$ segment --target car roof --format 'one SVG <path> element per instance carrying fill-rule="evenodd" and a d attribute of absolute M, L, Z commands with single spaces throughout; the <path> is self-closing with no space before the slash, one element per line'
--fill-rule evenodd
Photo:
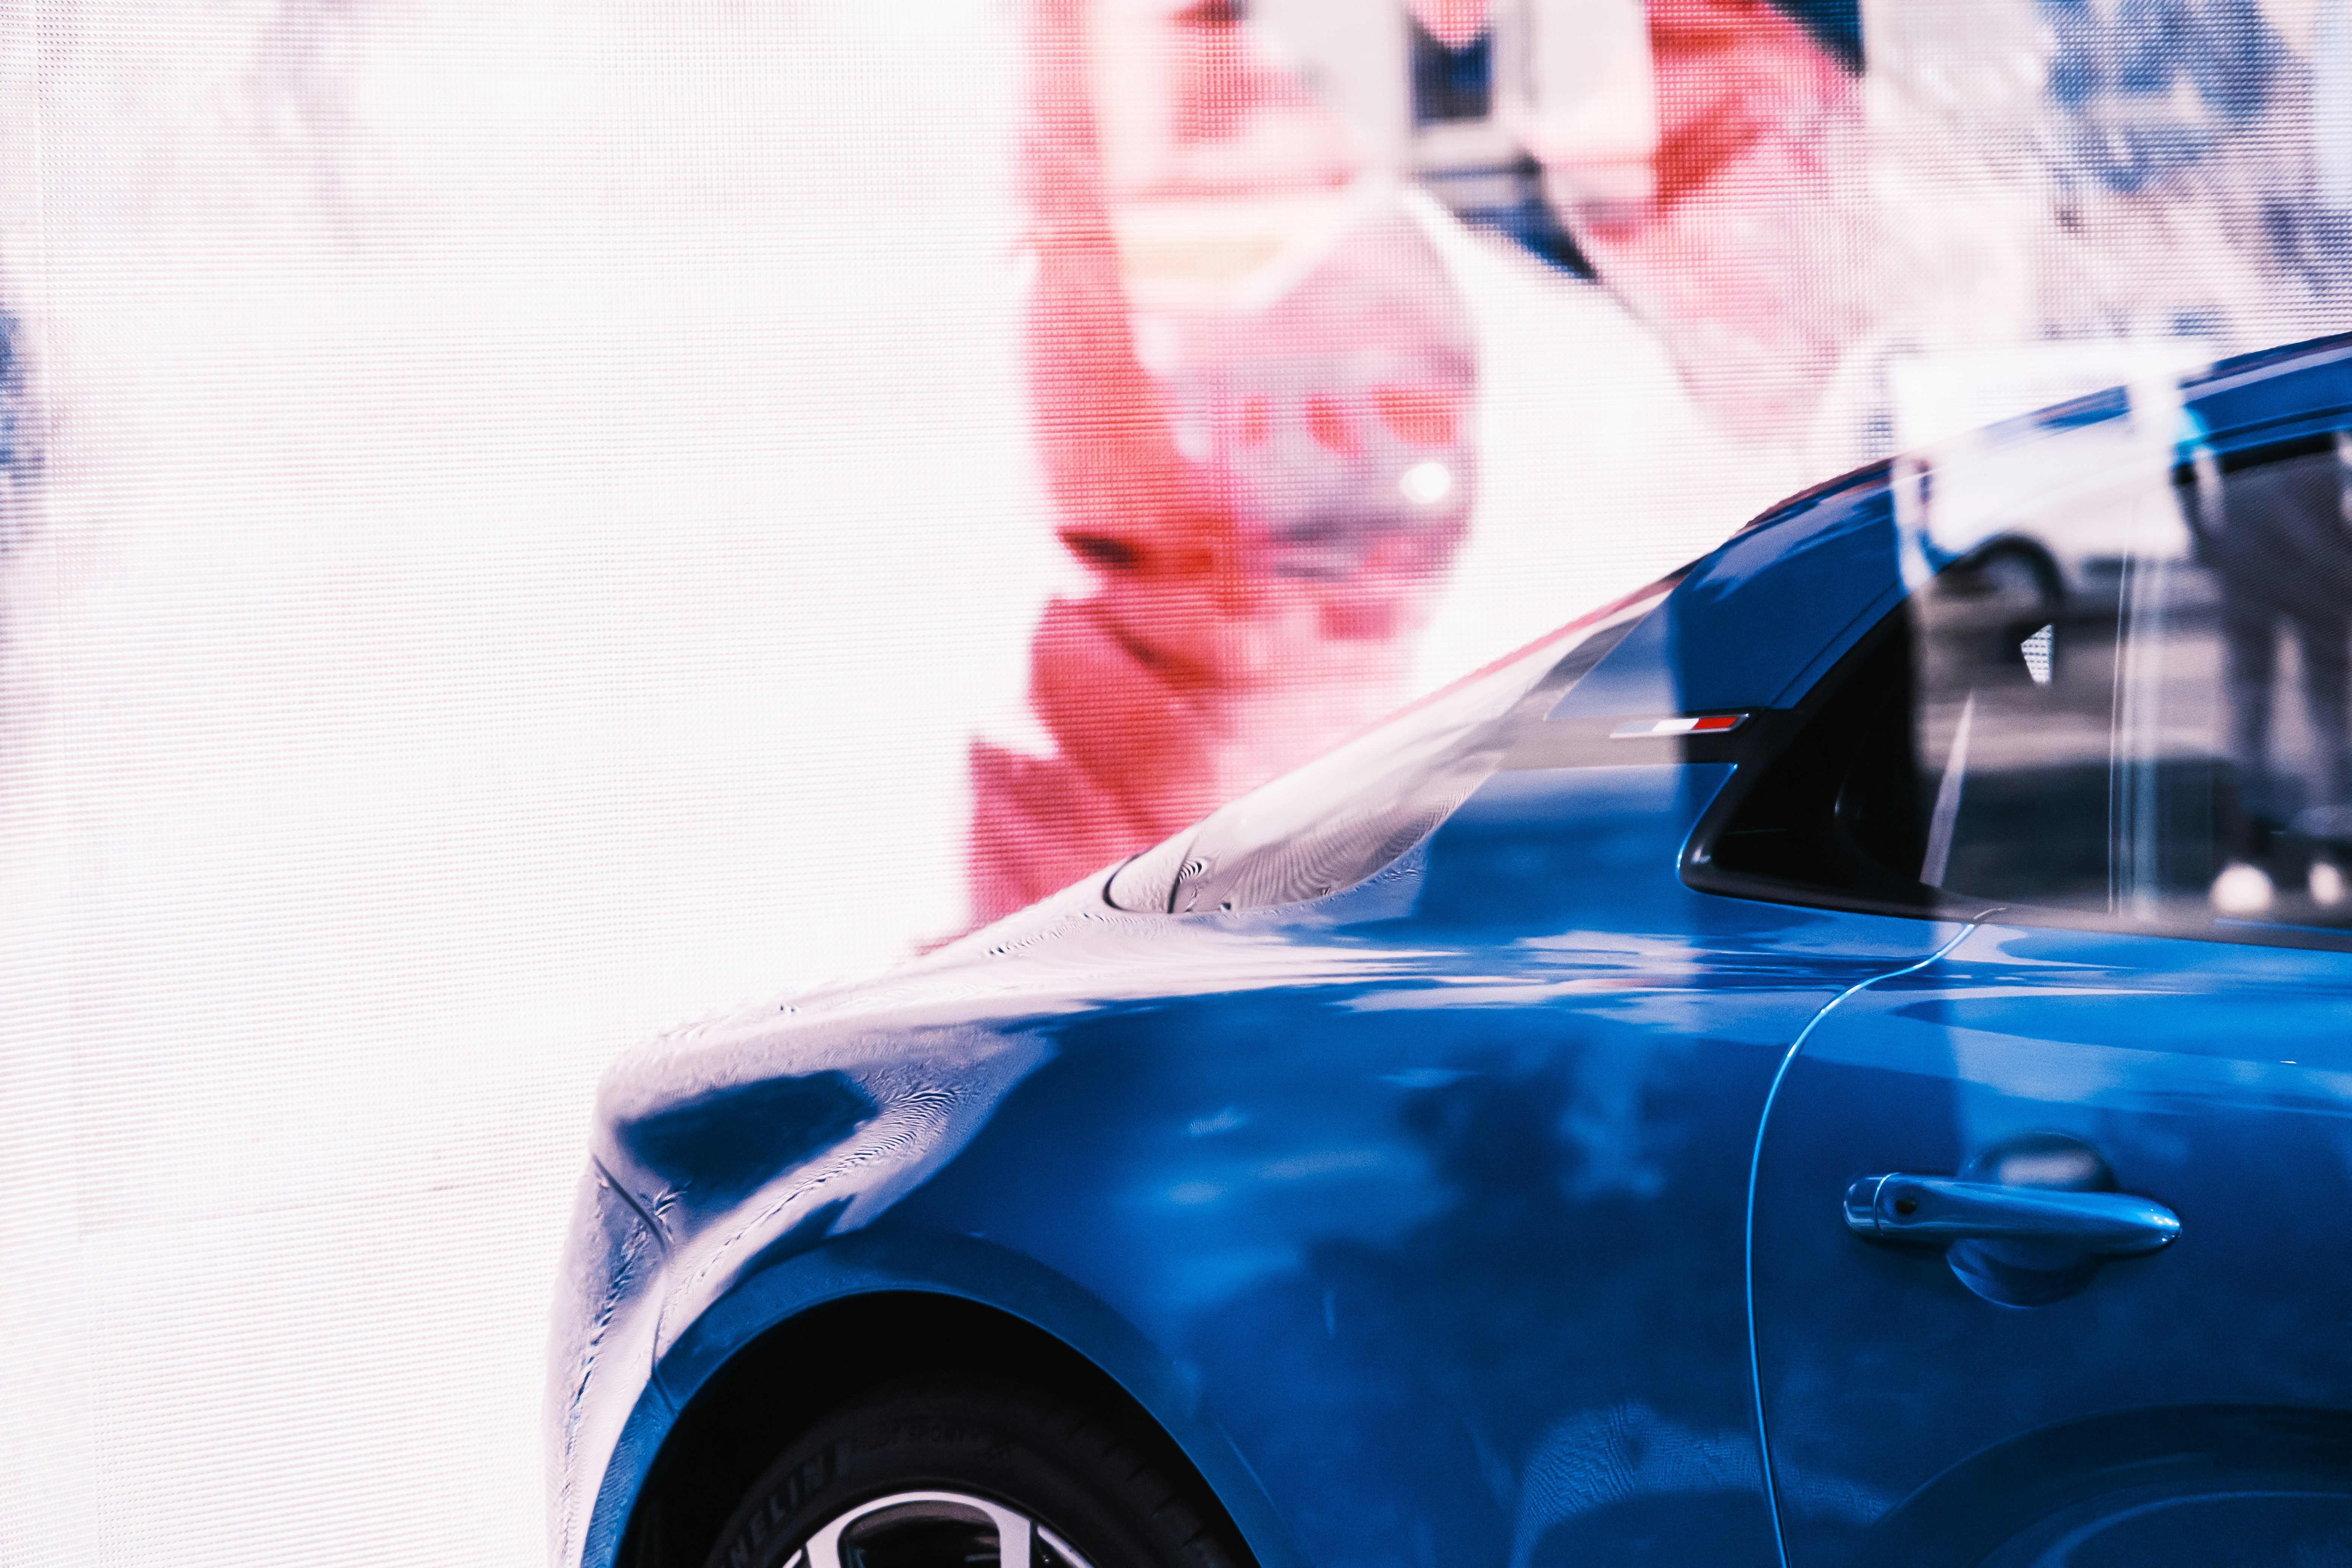
<path fill-rule="evenodd" d="M 1565 696 L 1553 719 L 1782 707 L 1791 705 L 1905 595 L 1892 490 L 1896 461 L 1889 458 L 1840 477 L 1780 502 L 1691 569 L 1659 610 Z M 2179 381 L 2180 402 L 2198 429 L 2217 439 L 2260 434 L 2283 437 L 2342 426 L 2352 405 L 2352 333 L 2228 358 Z M 1992 446 L 2032 440 L 2120 416 L 2127 407 L 2127 390 L 2116 387 L 2008 421 L 1983 433 Z"/>
<path fill-rule="evenodd" d="M 1881 462 L 1784 501 L 1694 566 L 1657 611 L 1567 694 L 1553 719 L 1773 707 L 1792 700 L 1902 596 L 1887 462 Z"/>

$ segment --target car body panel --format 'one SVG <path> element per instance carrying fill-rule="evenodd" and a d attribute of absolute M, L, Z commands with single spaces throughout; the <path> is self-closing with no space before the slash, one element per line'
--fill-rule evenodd
<path fill-rule="evenodd" d="M 1828 1568 L 1882 1554 L 1872 1529 L 1906 1500 L 1922 1514 L 1935 1488 L 1967 1489 L 1969 1461 L 2027 1433 L 2066 1429 L 2074 1440 L 2037 1460 L 2035 1510 L 2071 1510 L 2084 1543 L 2106 1527 L 2118 1531 L 2082 1562 L 2129 1559 L 2122 1516 L 2162 1504 L 2183 1531 L 2200 1508 L 2265 1489 L 2301 1492 L 2308 1503 L 2269 1519 L 2232 1519 L 2240 1560 L 2288 1562 L 2321 1520 L 2352 1524 L 2352 1472 L 2339 1469 L 2331 1502 L 2305 1476 L 2326 1457 L 2351 1458 L 2341 1426 L 2322 1421 L 2305 1446 L 2277 1436 L 2259 1465 L 2249 1441 L 2218 1443 L 2153 1478 L 2137 1458 L 2151 1422 L 2188 1423 L 2198 1411 L 2317 1413 L 2352 1409 L 2352 1363 L 2344 1343 L 2352 1289 L 2352 953 L 2003 925 L 1996 915 L 1932 964 L 1860 991 L 1820 1021 L 1781 1087 L 1762 1142 L 1756 1231 L 1759 1366 L 1791 1568 Z M 2059 1299 L 2025 1306 L 1984 1299 L 1963 1285 L 1941 1249 L 1867 1245 L 1848 1231 L 1840 1203 L 1853 1179 L 1891 1171 L 1948 1175 L 2003 1142 L 2038 1133 L 2078 1140 L 2105 1159 L 2117 1189 L 2167 1205 L 2181 1223 L 2176 1242 L 2058 1282 Z M 1932 1550 L 1915 1542 L 1913 1562 L 1967 1561 L 2030 1516 Z"/>
<path fill-rule="evenodd" d="M 1695 833 L 1761 752 L 1665 741 L 1613 742 L 1617 720 L 1742 712 L 1742 737 L 1787 735 L 1800 704 L 1938 562 L 1905 528 L 1909 460 L 1865 470 L 1793 500 L 1693 567 L 1421 844 L 1364 881 L 1318 899 L 1177 915 L 1113 908 L 1110 870 L 878 980 L 684 1029 L 627 1057 L 607 1076 L 556 1317 L 550 1413 L 557 1568 L 608 1568 L 676 1413 L 763 1333 L 823 1302 L 911 1289 L 982 1302 L 1045 1330 L 1113 1376 L 1180 1443 L 1268 1568 L 1594 1559 L 1767 1563 L 1895 1563 L 1972 1531 L 1995 1561 L 2092 1563 L 2235 1528 L 2269 1496 L 2274 1545 L 2328 1499 L 2305 1482 L 2352 1434 L 2341 1356 L 2343 1266 L 2284 1193 L 2345 1196 L 2346 954 L 2086 931 L 1953 924 L 1852 900 L 1729 896 L 1685 885 Z M 1834 1211 L 1864 1166 L 1951 1172 L 2000 1124 L 2096 1143 L 2126 1187 L 2177 1205 L 2186 1229 L 2170 1253 L 2115 1262 L 2049 1306 L 1995 1307 L 1942 1267 L 1864 1242 Z M 1996 427 L 1977 456 L 2126 415 L 2156 472 L 2251 432 L 2335 428 L 2352 406 L 2352 340 L 2225 363 L 2144 403 L 2117 391 Z M 2225 1349 L 2201 1360 L 2158 1331 L 2186 1321 Z"/>
<path fill-rule="evenodd" d="M 1185 919 L 1123 915 L 1073 895 L 961 963 L 935 963 L 887 1000 L 737 1020 L 647 1055 L 606 1089 L 613 1131 L 598 1154 L 664 1230 L 669 1270 L 635 1310 L 659 1312 L 659 1391 L 642 1400 L 582 1539 L 583 1561 L 602 1567 L 658 1428 L 732 1348 L 842 1286 L 813 1286 L 843 1247 L 898 1258 L 870 1288 L 939 1288 L 1015 1313 L 1096 1358 L 1186 1445 L 1265 1562 L 1424 1562 L 1456 1549 L 1528 1561 L 1573 1546 L 1768 1561 L 1771 1549 L 1749 1390 L 1741 1250 L 1749 1152 L 1769 1080 L 1803 1026 L 1842 990 L 1932 952 L 1944 930 L 1926 922 L 1717 900 L 1683 888 L 1671 867 L 1729 766 L 1668 763 L 1502 772 L 1408 860 L 1364 887 L 1298 909 Z M 677 1109 L 763 1094 L 821 1125 L 845 1079 L 876 1108 L 822 1149 L 778 1131 L 788 1166 L 708 1207 L 649 1162 L 638 1129 L 675 1138 Z M 908 1040 L 952 1068 L 966 1094 L 955 1106 L 890 1047 Z"/>
<path fill-rule="evenodd" d="M 1881 464 L 1792 500 L 1696 563 L 1684 575 L 1660 614 L 1652 616 L 1553 708 L 1552 719 L 1766 708 L 1791 703 L 1899 599 L 1903 589 L 1887 467 Z"/>
<path fill-rule="evenodd" d="M 1250 1542 L 1263 1568 L 1300 1568 L 1306 1560 L 1247 1465 L 1215 1423 L 1202 1418 L 1195 1388 L 1159 1348 L 1079 1284 L 1011 1249 L 971 1237 L 895 1225 L 856 1231 L 764 1262 L 690 1323 L 642 1390 L 603 1477 L 579 1557 L 596 1565 L 616 1562 L 634 1500 L 680 1410 L 736 1356 L 771 1330 L 814 1309 L 864 1296 L 915 1291 L 984 1304 L 1042 1329 L 1106 1372 L 1149 1409 L 1211 1485 Z"/>
<path fill-rule="evenodd" d="M 1201 995 L 1068 1022 L 1054 1056 L 1015 1090 L 951 1166 L 881 1223 L 980 1231 L 1087 1286 L 1174 1356 L 1317 1563 L 1418 1563 L 1452 1555 L 1529 1561 L 1539 1551 L 1675 1543 L 1673 1553 L 1736 1561 L 1770 1547 L 1755 1462 L 1738 1269 L 1749 1142 L 1770 1078 L 1795 1033 L 1842 987 L 1914 955 L 1921 927 L 1868 921 L 1896 945 L 1819 942 L 1832 920 L 1710 921 L 1670 879 L 1639 877 L 1643 862 L 1672 857 L 1723 769 L 1566 769 L 1502 775 L 1457 813 L 1429 846 L 1413 914 L 1361 936 L 1413 955 L 1377 983 Z M 1643 883 L 1685 908 L 1643 909 Z M 1613 829 L 1562 835 L 1564 820 Z"/>

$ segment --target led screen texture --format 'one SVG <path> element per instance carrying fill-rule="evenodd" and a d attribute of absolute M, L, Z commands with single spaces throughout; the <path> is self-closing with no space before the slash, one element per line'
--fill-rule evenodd
<path fill-rule="evenodd" d="M 2338 0 L 0 0 L 0 1163 L 9 1286 L 0 1292 L 0 1561 L 21 1564 L 535 1563 L 546 1552 L 538 1424 L 549 1290 L 595 1079 L 616 1049 L 677 1021 L 891 963 L 1139 851 L 1383 715 L 1692 558 L 1790 490 L 2025 408 L 2352 325 L 2352 9 Z"/>

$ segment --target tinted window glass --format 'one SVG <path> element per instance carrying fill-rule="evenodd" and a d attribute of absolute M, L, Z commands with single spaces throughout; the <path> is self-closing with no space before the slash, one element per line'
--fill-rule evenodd
<path fill-rule="evenodd" d="M 2341 437 L 2279 451 L 2200 457 L 2193 482 L 2179 487 L 2185 542 L 2133 557 L 2120 606 L 2112 813 L 2112 892 L 2118 910 L 2143 918 L 2187 917 L 2201 900 L 2217 917 L 2352 927 L 2344 875 L 2352 846 L 2346 770 L 2352 557 Z"/>
<path fill-rule="evenodd" d="M 2172 494 L 2170 451 L 2134 442 L 2128 417 L 2056 434 L 2021 451 L 1918 468 L 1897 481 L 1912 488 L 1902 515 L 1918 537 L 1921 558 L 1948 563 L 1914 595 L 1908 621 L 1916 685 L 1909 716 L 1919 771 L 1913 807 L 1921 814 L 1913 877 L 1958 898 L 2105 910 L 2110 903 L 2110 779 L 2119 591 L 2137 551 L 2178 555 L 2183 536 Z"/>
<path fill-rule="evenodd" d="M 1733 803 L 1695 874 L 1751 892 L 1794 882 L 1873 906 L 2072 916 L 2147 929 L 2252 938 L 2352 931 L 2352 487 L 2337 435 L 2210 444 L 2169 390 L 2156 386 L 2103 412 L 1953 446 L 1897 466 L 1893 480 L 1914 593 L 1900 613 L 1811 700 L 1795 742 Z"/>

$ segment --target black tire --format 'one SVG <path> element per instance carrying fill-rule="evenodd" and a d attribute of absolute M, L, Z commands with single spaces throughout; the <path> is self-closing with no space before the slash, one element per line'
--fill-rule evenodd
<path fill-rule="evenodd" d="M 752 1485 L 718 1538 L 707 1568 L 782 1568 L 828 1525 L 877 1501 L 908 1493 L 952 1493 L 997 1504 L 1043 1527 L 1032 1568 L 1053 1568 L 1064 1550 L 1082 1560 L 1070 1568 L 1250 1568 L 1251 1562 L 1220 1509 L 1158 1434 L 1130 1434 L 1084 1410 L 1008 1384 L 976 1378 L 930 1376 L 882 1385 L 834 1409 L 796 1439 Z M 842 1537 L 841 1568 L 974 1568 L 995 1562 L 995 1537 L 971 1510 L 903 1506 L 862 1516 L 851 1528 L 871 1538 Z"/>

